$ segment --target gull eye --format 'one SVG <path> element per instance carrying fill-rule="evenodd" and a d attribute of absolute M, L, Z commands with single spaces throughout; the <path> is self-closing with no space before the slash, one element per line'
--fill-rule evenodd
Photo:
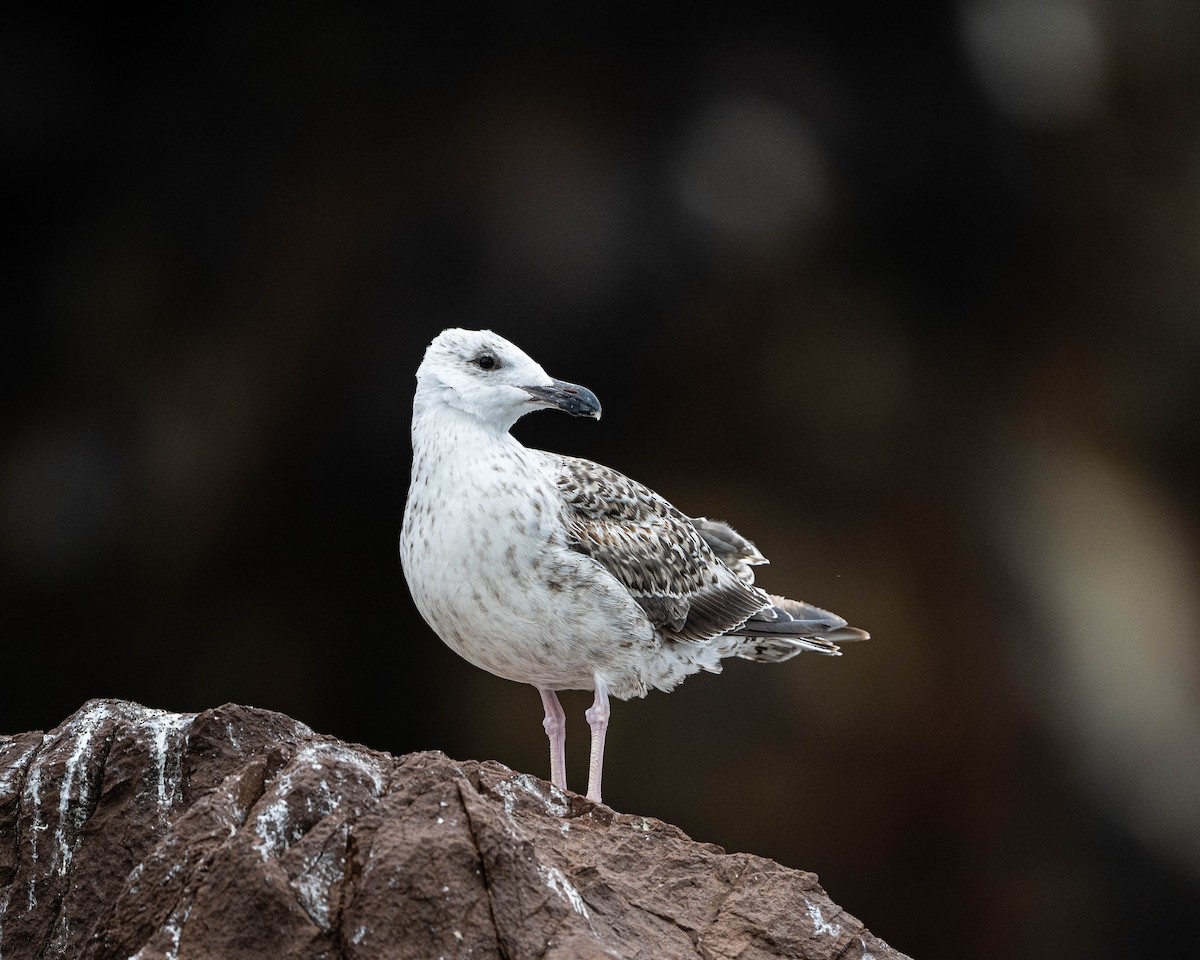
<path fill-rule="evenodd" d="M 498 362 L 494 355 L 488 353 L 484 353 L 473 359 L 472 362 L 485 371 L 489 371 L 494 369 L 498 366 Z"/>

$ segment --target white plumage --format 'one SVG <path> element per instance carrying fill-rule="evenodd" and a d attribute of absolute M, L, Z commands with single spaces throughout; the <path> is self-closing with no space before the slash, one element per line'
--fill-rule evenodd
<path fill-rule="evenodd" d="M 565 720 L 555 690 L 594 689 L 596 699 L 587 714 L 593 735 L 588 797 L 599 802 L 609 692 L 621 699 L 644 695 L 650 687 L 668 690 L 697 670 L 719 671 L 723 656 L 782 661 L 804 650 L 837 655 L 837 643 L 868 636 L 826 610 L 766 593 L 754 586 L 752 566 L 766 562 L 754 546 L 725 523 L 687 516 L 646 487 L 600 464 L 523 447 L 508 431 L 521 415 L 544 406 L 599 419 L 600 405 L 589 389 L 554 379 L 520 349 L 492 332 L 450 329 L 432 341 L 418 370 L 412 427 L 413 468 L 400 543 L 401 562 L 417 609 L 444 642 L 471 663 L 507 679 L 534 685 L 541 693 L 550 745 L 552 782 L 565 790 Z"/>

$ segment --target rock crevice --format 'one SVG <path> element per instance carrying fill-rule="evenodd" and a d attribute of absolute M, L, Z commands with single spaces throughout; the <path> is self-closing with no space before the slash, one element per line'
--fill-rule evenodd
<path fill-rule="evenodd" d="M 176 960 L 180 958 L 358 960 L 441 957 L 653 960 L 740 958 L 901 958 L 829 899 L 813 875 L 691 840 L 676 828 L 654 819 L 622 815 L 492 762 L 454 762 L 436 751 L 395 757 L 316 734 L 303 724 L 273 712 L 229 705 L 197 714 L 171 714 L 120 701 L 92 700 L 53 731 L 0 736 L 0 958 L 74 957 L 90 960 Z"/>

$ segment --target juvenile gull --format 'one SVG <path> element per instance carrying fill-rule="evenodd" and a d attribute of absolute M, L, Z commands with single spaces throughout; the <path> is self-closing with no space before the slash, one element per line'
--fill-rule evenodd
<path fill-rule="evenodd" d="M 526 448 L 508 433 L 522 415 L 542 407 L 600 419 L 600 403 L 589 389 L 552 378 L 521 349 L 490 331 L 448 329 L 432 341 L 418 370 L 412 425 L 413 467 L 400 541 L 400 558 L 417 609 L 441 639 L 466 660 L 499 676 L 537 687 L 544 707 L 553 785 L 565 789 L 565 718 L 556 690 L 594 689 L 594 702 L 585 714 L 592 732 L 588 797 L 599 803 L 609 694 L 621 699 L 644 696 L 650 687 L 668 691 L 700 669 L 719 673 L 724 656 L 778 662 L 805 651 L 837 656 L 839 643 L 869 636 L 828 611 L 755 588 L 752 566 L 767 562 L 754 545 L 722 521 L 688 517 L 646 486 L 592 461 Z"/>

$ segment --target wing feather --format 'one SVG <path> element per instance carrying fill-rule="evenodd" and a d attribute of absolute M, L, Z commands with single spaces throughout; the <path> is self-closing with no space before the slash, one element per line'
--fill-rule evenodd
<path fill-rule="evenodd" d="M 750 567 L 770 562 L 760 554 L 756 546 L 726 523 L 699 516 L 690 521 L 717 557 L 733 571 L 739 578 L 748 583 L 754 583 L 754 573 Z"/>
<path fill-rule="evenodd" d="M 701 642 L 732 631 L 769 605 L 768 596 L 715 555 L 709 538 L 736 537 L 729 554 L 741 553 L 740 563 L 763 562 L 754 547 L 726 526 L 702 519 L 692 520 L 652 490 L 610 468 L 582 459 L 547 454 L 559 468 L 556 477 L 572 548 L 594 559 L 628 589 L 657 630 L 671 639 Z"/>

